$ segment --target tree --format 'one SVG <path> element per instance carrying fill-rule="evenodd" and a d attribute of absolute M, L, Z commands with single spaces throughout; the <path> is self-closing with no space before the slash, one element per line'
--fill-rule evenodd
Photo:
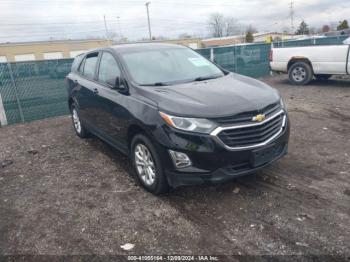
<path fill-rule="evenodd" d="M 210 15 L 209 22 L 209 28 L 212 36 L 215 37 L 222 37 L 223 35 L 225 23 L 224 21 L 224 17 L 222 14 L 218 13 L 213 13 Z"/>
<path fill-rule="evenodd" d="M 322 28 L 322 32 L 325 33 L 329 32 L 330 30 L 331 32 L 331 29 L 329 25 L 324 25 Z"/>
<path fill-rule="evenodd" d="M 253 43 L 254 41 L 254 37 L 252 32 L 249 31 L 246 33 L 245 40 L 247 43 Z"/>
<path fill-rule="evenodd" d="M 224 20 L 225 25 L 224 30 L 224 36 L 229 36 L 236 35 L 240 33 L 240 26 L 235 18 L 231 17 L 225 17 Z"/>
<path fill-rule="evenodd" d="M 306 23 L 305 21 L 302 21 L 299 26 L 299 27 L 296 32 L 297 35 L 302 35 L 309 34 L 310 32 L 309 27 Z"/>
<path fill-rule="evenodd" d="M 152 36 L 152 40 L 168 40 L 168 38 L 164 36 L 160 35 L 158 36 Z"/>
<path fill-rule="evenodd" d="M 251 25 L 249 25 L 246 29 L 245 42 L 250 43 L 254 42 L 254 33 L 257 33 L 257 30 Z"/>
<path fill-rule="evenodd" d="M 342 20 L 344 21 L 340 21 L 338 26 L 337 27 L 338 32 L 340 30 L 349 29 L 348 21 L 346 20 Z"/>
<path fill-rule="evenodd" d="M 258 33 L 258 30 L 254 27 L 251 25 L 250 25 L 246 28 L 246 32 L 251 32 L 252 34 L 257 33 Z"/>
<path fill-rule="evenodd" d="M 210 16 L 209 21 L 208 21 L 210 33 L 213 37 L 217 37 L 230 36 L 238 34 L 240 31 L 240 27 L 236 19 L 232 17 L 225 17 L 220 13 L 212 13 Z"/>

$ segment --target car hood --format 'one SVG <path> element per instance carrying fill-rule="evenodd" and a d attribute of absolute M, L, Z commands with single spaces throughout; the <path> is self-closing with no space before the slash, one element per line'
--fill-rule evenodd
<path fill-rule="evenodd" d="M 260 110 L 271 104 L 278 102 L 280 98 L 277 91 L 260 81 L 240 75 L 232 73 L 220 78 L 203 81 L 186 83 L 177 85 L 156 87 L 142 87 L 142 95 L 158 104 L 159 110 L 176 116 L 195 117 L 211 118 L 229 116 L 245 112 Z"/>

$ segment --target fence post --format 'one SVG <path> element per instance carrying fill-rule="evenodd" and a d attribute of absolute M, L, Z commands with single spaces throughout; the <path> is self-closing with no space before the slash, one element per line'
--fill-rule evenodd
<path fill-rule="evenodd" d="M 7 125 L 8 124 L 6 114 L 3 103 L 1 93 L 0 94 L 0 127 L 3 126 Z"/>
<path fill-rule="evenodd" d="M 214 55 L 214 49 L 212 48 L 210 48 L 210 59 L 213 63 L 215 58 Z"/>
<path fill-rule="evenodd" d="M 238 72 L 237 63 L 236 48 L 235 44 L 233 47 L 233 55 L 234 55 L 233 59 L 234 61 L 233 60 L 235 67 L 235 73 L 237 73 Z"/>
<path fill-rule="evenodd" d="M 22 109 L 18 95 L 18 91 L 15 80 L 14 79 L 12 68 L 10 63 L 8 61 L 7 63 L 8 69 L 10 74 L 11 80 L 15 93 L 16 100 L 18 107 L 20 115 L 21 121 L 24 122 L 24 117 Z"/>

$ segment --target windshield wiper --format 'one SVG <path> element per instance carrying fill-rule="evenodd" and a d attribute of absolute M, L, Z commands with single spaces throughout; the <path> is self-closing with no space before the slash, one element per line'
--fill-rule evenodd
<path fill-rule="evenodd" d="M 194 81 L 203 81 L 217 78 L 222 77 L 217 75 L 213 75 L 211 76 L 203 76 L 195 78 Z"/>
<path fill-rule="evenodd" d="M 168 86 L 168 84 L 161 82 L 155 82 L 157 83 L 147 84 L 141 84 L 141 86 Z"/>

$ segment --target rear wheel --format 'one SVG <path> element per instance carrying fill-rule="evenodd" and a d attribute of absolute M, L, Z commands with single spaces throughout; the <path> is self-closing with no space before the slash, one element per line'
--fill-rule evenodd
<path fill-rule="evenodd" d="M 325 81 L 329 79 L 331 76 L 332 78 L 332 75 L 322 74 L 318 74 L 320 75 L 315 75 L 316 79 L 321 81 Z"/>
<path fill-rule="evenodd" d="M 82 123 L 79 115 L 79 111 L 77 106 L 74 102 L 71 107 L 71 113 L 73 125 L 74 129 L 76 133 L 79 137 L 84 138 L 88 137 L 88 132 Z"/>
<path fill-rule="evenodd" d="M 131 144 L 132 156 L 132 160 L 134 169 L 139 181 L 143 186 L 146 190 L 156 195 L 167 192 L 169 190 L 169 186 L 166 178 L 163 171 L 160 159 L 156 150 L 152 143 L 146 136 L 139 134 L 134 137 Z"/>
<path fill-rule="evenodd" d="M 295 85 L 307 85 L 311 80 L 313 76 L 313 74 L 312 69 L 310 65 L 304 62 L 296 62 L 290 67 L 288 71 L 289 77 L 290 82 Z"/>

